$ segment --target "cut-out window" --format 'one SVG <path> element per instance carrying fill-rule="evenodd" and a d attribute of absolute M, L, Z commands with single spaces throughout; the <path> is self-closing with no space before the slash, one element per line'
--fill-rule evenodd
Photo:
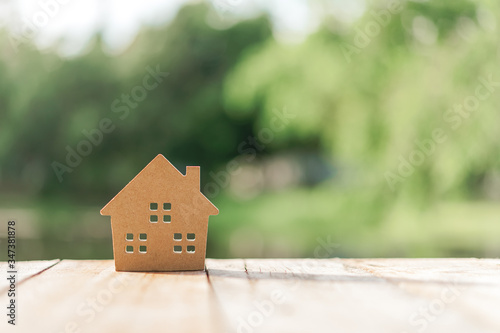
<path fill-rule="evenodd" d="M 125 250 L 127 254 L 128 253 L 133 253 L 133 246 L 129 245 L 127 245 Z"/>
<path fill-rule="evenodd" d="M 132 241 L 133 239 L 133 234 L 131 233 L 127 233 L 126 236 L 126 240 L 128 241 Z"/>
<path fill-rule="evenodd" d="M 158 216 L 156 215 L 150 215 L 150 222 L 154 223 L 158 222 Z"/>
<path fill-rule="evenodd" d="M 174 240 L 180 241 L 181 239 L 182 241 L 182 234 L 180 233 L 174 233 Z"/>
<path fill-rule="evenodd" d="M 155 211 L 158 210 L 158 203 L 150 203 L 150 209 L 151 211 Z"/>
<path fill-rule="evenodd" d="M 195 239 L 195 234 L 193 233 L 187 233 L 187 240 L 192 241 L 196 240 Z"/>
<path fill-rule="evenodd" d="M 187 246 L 187 252 L 190 253 L 194 253 L 195 251 L 195 246 L 189 245 L 191 246 Z"/>
<path fill-rule="evenodd" d="M 148 240 L 147 239 L 147 234 L 143 233 L 140 233 L 139 236 L 139 240 L 144 241 Z"/>
<path fill-rule="evenodd" d="M 180 246 L 176 245 L 175 247 L 174 245 L 174 252 L 177 253 L 181 253 L 182 251 L 182 246 Z"/>
<path fill-rule="evenodd" d="M 170 223 L 171 221 L 171 215 L 163 215 L 163 222 L 166 223 Z"/>
<path fill-rule="evenodd" d="M 163 203 L 163 210 L 168 211 L 172 210 L 171 209 L 171 203 Z"/>
<path fill-rule="evenodd" d="M 139 247 L 139 252 L 142 253 L 146 253 L 147 251 L 147 246 L 142 245 L 140 246 Z"/>

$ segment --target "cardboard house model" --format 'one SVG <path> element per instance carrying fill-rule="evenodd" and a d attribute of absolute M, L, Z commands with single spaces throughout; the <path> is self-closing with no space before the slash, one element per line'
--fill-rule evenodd
<path fill-rule="evenodd" d="M 210 215 L 217 215 L 219 211 L 200 191 L 200 167 L 190 166 L 186 167 L 186 175 L 181 174 L 163 155 L 158 155 L 101 210 L 101 215 L 111 216 L 113 247 L 116 271 L 168 271 L 203 270 L 205 261 L 208 221 Z"/>

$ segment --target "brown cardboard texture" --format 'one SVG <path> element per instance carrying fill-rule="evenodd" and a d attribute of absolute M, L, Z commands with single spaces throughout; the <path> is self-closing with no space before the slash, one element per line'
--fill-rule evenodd
<path fill-rule="evenodd" d="M 200 191 L 200 166 L 187 166 L 185 175 L 181 174 L 163 155 L 158 155 L 101 210 L 101 215 L 111 216 L 111 221 L 115 267 L 117 271 L 170 271 L 203 270 L 205 265 L 206 246 L 209 216 L 218 214 L 218 210 Z"/>

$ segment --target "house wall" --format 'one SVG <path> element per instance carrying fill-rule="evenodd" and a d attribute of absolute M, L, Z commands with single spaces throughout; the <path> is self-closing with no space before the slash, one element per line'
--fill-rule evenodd
<path fill-rule="evenodd" d="M 132 200 L 122 211 L 114 213 L 111 219 L 113 234 L 113 246 L 116 269 L 120 271 L 165 271 L 188 270 L 203 270 L 206 252 L 206 242 L 208 222 L 208 216 L 199 214 L 195 206 L 182 202 L 182 197 L 176 198 L 165 193 L 162 197 L 146 200 Z M 163 203 L 171 204 L 171 210 L 163 210 Z M 157 210 L 151 210 L 150 204 L 157 204 Z M 146 240 L 140 240 L 141 233 L 146 236 Z M 127 253 L 127 246 L 131 247 L 131 253 Z M 188 235 L 194 236 L 194 240 L 188 239 Z M 127 234 L 131 234 L 132 239 L 127 239 Z M 173 237 L 181 235 L 179 240 Z"/>

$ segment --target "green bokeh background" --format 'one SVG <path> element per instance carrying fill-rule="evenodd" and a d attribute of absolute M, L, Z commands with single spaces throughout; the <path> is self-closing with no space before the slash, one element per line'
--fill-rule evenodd
<path fill-rule="evenodd" d="M 183 173 L 187 164 L 202 166 L 202 189 L 220 209 L 220 215 L 209 219 L 208 257 L 317 257 L 317 248 L 326 242 L 334 249 L 326 254 L 333 257 L 498 257 L 500 253 L 500 114 L 499 27 L 500 3 L 493 1 L 446 0 L 425 2 L 407 1 L 396 14 L 387 11 L 388 1 L 369 2 L 363 16 L 351 23 L 325 11 L 318 29 L 302 41 L 286 42 L 276 40 L 271 21 L 266 15 L 246 20 L 232 20 L 224 15 L 225 28 L 213 27 L 214 8 L 206 4 L 186 5 L 168 25 L 142 28 L 133 44 L 119 56 L 105 53 L 101 35 L 97 34 L 84 53 L 67 59 L 52 51 L 40 51 L 27 41 L 14 50 L 8 30 L 0 31 L 0 190 L 1 246 L 5 246 L 6 222 L 15 217 L 18 225 L 18 260 L 60 258 L 112 258 L 110 219 L 99 215 L 99 210 L 159 152 L 164 155 Z M 105 117 L 113 121 L 114 131 L 104 134 L 101 142 L 59 181 L 53 163 L 66 164 L 67 148 L 76 149 L 86 137 L 82 131 L 93 131 Z M 169 75 L 132 108 L 123 120 L 112 104 L 141 85 L 145 76 L 157 66 Z M 285 112 L 293 116 L 276 128 L 275 114 Z M 436 130 L 441 131 L 442 142 L 431 141 Z M 483 81 L 493 81 L 489 92 Z M 477 99 L 477 89 L 488 97 Z M 6 251 L 0 251 L 0 259 L 5 260 Z"/>

